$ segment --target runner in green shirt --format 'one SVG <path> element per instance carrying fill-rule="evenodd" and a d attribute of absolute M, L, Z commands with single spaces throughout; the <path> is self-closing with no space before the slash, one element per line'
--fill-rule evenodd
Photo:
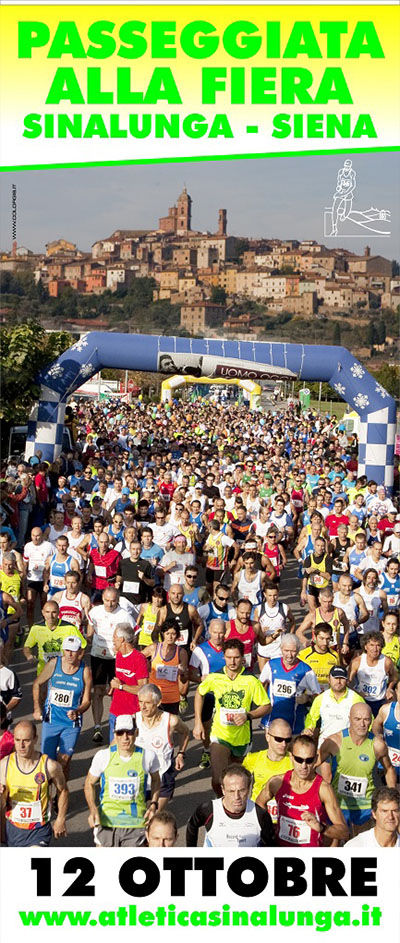
<path fill-rule="evenodd" d="M 219 798 L 222 794 L 220 782 L 223 769 L 233 760 L 240 761 L 247 752 L 251 742 L 251 719 L 261 718 L 271 711 L 270 701 L 260 681 L 253 676 L 245 673 L 244 658 L 244 645 L 240 639 L 228 639 L 223 646 L 226 664 L 222 672 L 209 674 L 200 684 L 195 694 L 195 723 L 193 734 L 196 739 L 205 740 L 205 731 L 201 719 L 204 697 L 209 692 L 215 696 L 215 711 L 210 738 L 210 754 L 212 773 L 212 787 Z M 252 709 L 253 703 L 257 706 Z"/>
<path fill-rule="evenodd" d="M 39 675 L 48 660 L 60 654 L 63 640 L 71 636 L 77 636 L 81 641 L 82 650 L 86 648 L 87 643 L 84 637 L 75 625 L 59 620 L 59 607 L 57 602 L 48 600 L 41 611 L 45 622 L 32 625 L 25 642 L 23 653 L 28 662 L 35 661 L 31 650 L 36 646 L 38 651 L 37 660 L 37 674 Z"/>

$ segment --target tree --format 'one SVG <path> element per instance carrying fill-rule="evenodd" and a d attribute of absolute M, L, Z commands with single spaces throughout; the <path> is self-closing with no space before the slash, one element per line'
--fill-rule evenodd
<path fill-rule="evenodd" d="M 395 398 L 398 398 L 400 394 L 400 368 L 396 365 L 385 364 L 378 370 L 373 372 L 372 374 L 377 381 L 386 389 L 389 394 Z"/>
<path fill-rule="evenodd" d="M 333 344 L 338 345 L 342 344 L 341 343 L 341 327 L 339 322 L 335 321 L 334 323 L 333 336 Z"/>
<path fill-rule="evenodd" d="M 236 260 L 241 262 L 243 257 L 243 253 L 249 249 L 249 241 L 247 238 L 237 239 L 235 250 L 236 252 Z"/>
<path fill-rule="evenodd" d="M 223 287 L 217 286 L 212 286 L 211 295 L 211 301 L 216 304 L 220 304 L 225 305 L 227 297 L 226 291 Z"/>
<path fill-rule="evenodd" d="M 384 344 L 386 340 L 386 325 L 385 320 L 381 319 L 377 324 L 376 328 L 377 340 L 377 344 Z"/>
<path fill-rule="evenodd" d="M 16 423 L 27 421 L 30 409 L 40 393 L 40 386 L 37 382 L 37 374 L 47 366 L 72 344 L 72 337 L 65 331 L 47 333 L 38 321 L 31 319 L 12 328 L 2 330 L 0 336 L 1 399 L 0 418 Z"/>
<path fill-rule="evenodd" d="M 369 347 L 373 347 L 377 342 L 377 332 L 376 327 L 373 321 L 370 321 L 367 328 L 366 337 L 366 342 Z"/>

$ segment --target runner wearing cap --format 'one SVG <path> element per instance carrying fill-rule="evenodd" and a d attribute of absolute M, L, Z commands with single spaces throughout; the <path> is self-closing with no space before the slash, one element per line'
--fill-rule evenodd
<path fill-rule="evenodd" d="M 318 746 L 320 746 L 326 738 L 348 727 L 350 710 L 354 703 L 363 703 L 363 699 L 359 694 L 348 687 L 347 680 L 348 676 L 347 669 L 339 665 L 335 665 L 329 672 L 329 687 L 315 698 L 305 719 L 305 733 L 313 733 L 319 728 L 319 735 Z"/>
<path fill-rule="evenodd" d="M 132 847 L 142 843 L 146 824 L 157 811 L 160 786 L 159 765 L 155 752 L 151 751 L 144 751 L 136 745 L 137 729 L 135 719 L 130 715 L 119 715 L 115 725 L 115 742 L 107 749 L 99 751 L 93 759 L 86 778 L 84 790 L 89 810 L 88 822 L 93 831 L 95 845 L 102 847 Z M 146 803 L 146 775 L 150 775 L 151 785 L 151 800 L 147 808 Z M 99 806 L 96 802 L 95 787 L 100 780 Z"/>
<path fill-rule="evenodd" d="M 60 763 L 64 772 L 64 777 L 68 779 L 70 763 L 82 726 L 82 715 L 89 709 L 91 701 L 92 675 L 90 668 L 83 664 L 81 640 L 75 635 L 64 638 L 62 645 L 62 654 L 48 662 L 33 683 L 33 701 L 34 707 L 33 716 L 35 721 L 43 720 L 41 746 L 41 751 Z M 48 684 L 43 713 L 40 707 L 40 686 Z"/>

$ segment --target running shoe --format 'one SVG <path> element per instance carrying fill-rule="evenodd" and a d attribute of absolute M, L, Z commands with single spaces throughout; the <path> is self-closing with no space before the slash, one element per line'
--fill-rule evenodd
<path fill-rule="evenodd" d="M 98 743 L 102 743 L 104 740 L 103 735 L 100 728 L 96 726 L 92 740 L 93 742 Z"/>
<path fill-rule="evenodd" d="M 199 766 L 200 769 L 206 769 L 210 768 L 211 764 L 210 758 L 210 754 L 208 751 L 204 750 L 202 754 Z"/>
<path fill-rule="evenodd" d="M 179 712 L 180 714 L 184 714 L 187 712 L 188 708 L 188 702 L 187 698 L 181 698 L 179 704 Z"/>

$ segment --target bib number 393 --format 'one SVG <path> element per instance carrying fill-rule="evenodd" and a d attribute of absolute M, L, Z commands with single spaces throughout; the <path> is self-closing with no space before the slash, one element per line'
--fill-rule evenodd
<path fill-rule="evenodd" d="M 109 790 L 110 798 L 119 801 L 129 801 L 134 799 L 137 796 L 138 782 L 136 774 L 133 778 L 118 778 L 112 777 L 109 781 Z"/>

